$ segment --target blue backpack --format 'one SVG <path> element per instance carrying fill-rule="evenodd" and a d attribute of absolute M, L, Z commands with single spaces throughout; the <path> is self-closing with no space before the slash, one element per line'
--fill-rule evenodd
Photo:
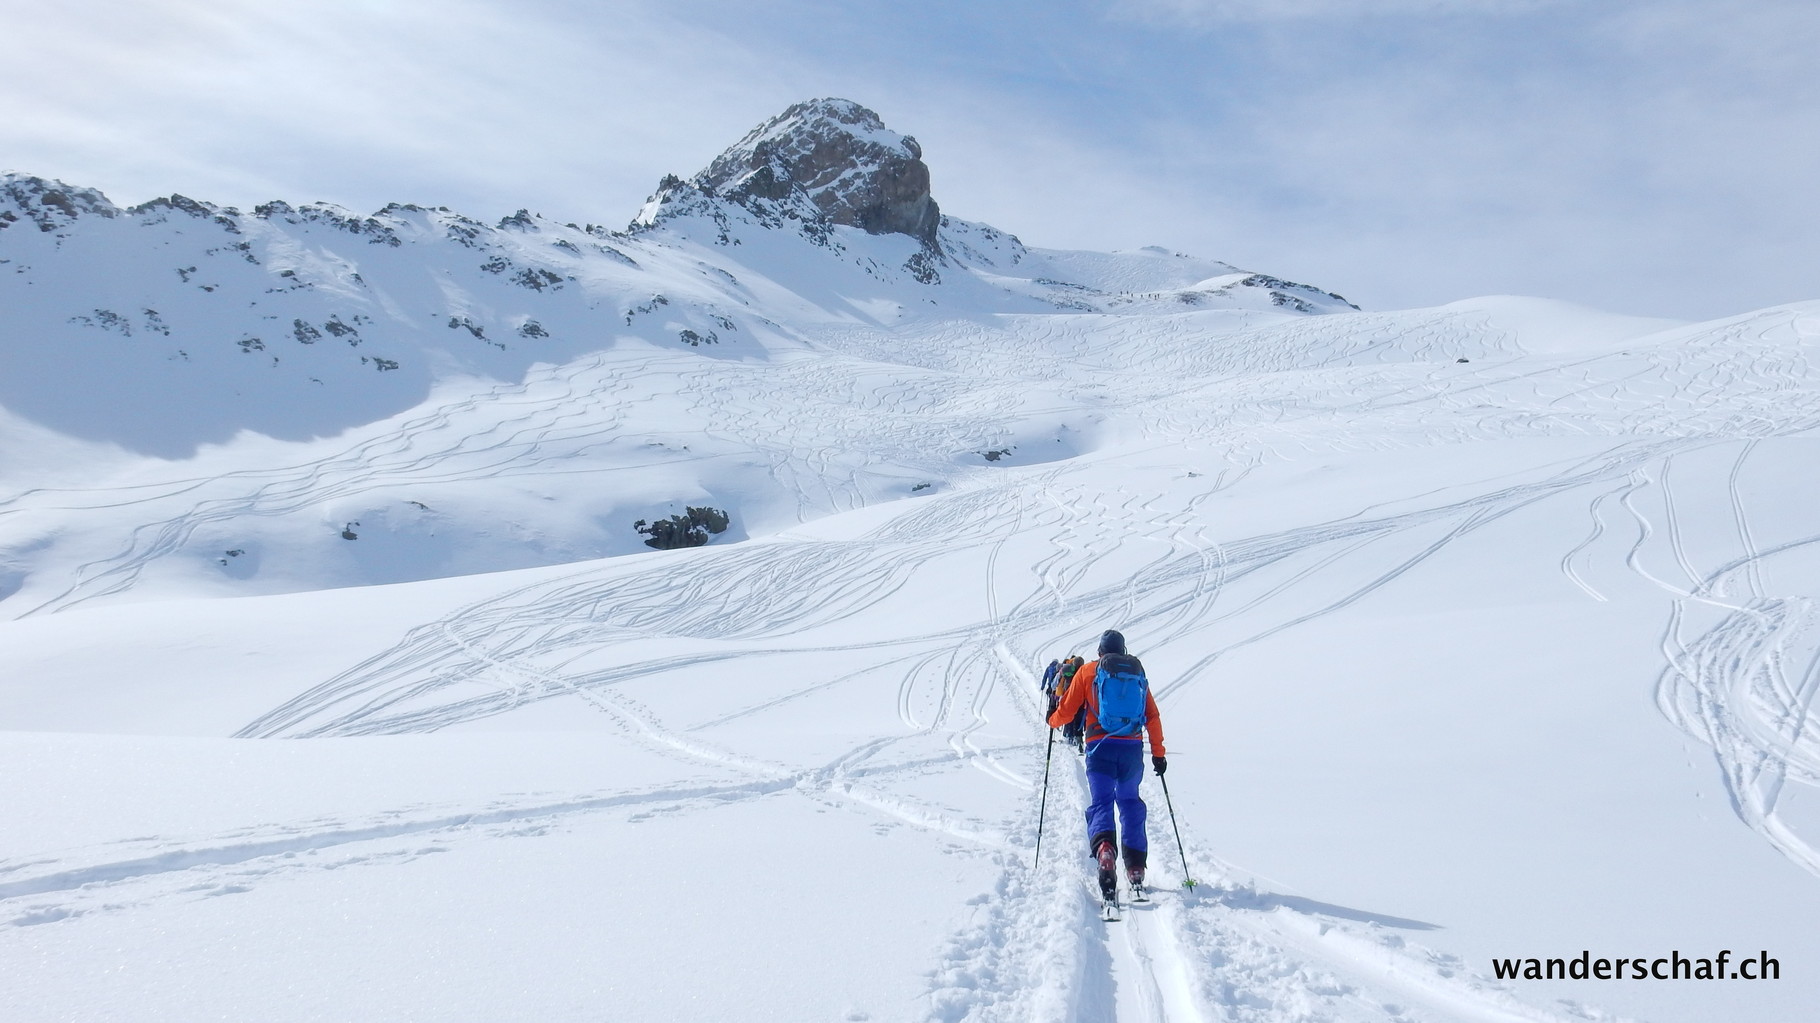
<path fill-rule="evenodd" d="M 1108 736 L 1136 736 L 1146 723 L 1148 682 L 1141 662 L 1135 657 L 1119 654 L 1108 654 L 1099 660 L 1094 679 L 1098 723 Z"/>

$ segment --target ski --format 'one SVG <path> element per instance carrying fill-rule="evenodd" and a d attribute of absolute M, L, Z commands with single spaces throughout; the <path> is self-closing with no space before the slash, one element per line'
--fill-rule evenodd
<path fill-rule="evenodd" d="M 1103 902 L 1101 910 L 1101 921 L 1114 922 L 1121 920 L 1119 913 L 1120 907 L 1118 901 L 1114 898 Z"/>
<path fill-rule="evenodd" d="M 1149 901 L 1147 886 L 1142 882 L 1138 882 L 1131 885 L 1132 894 L 1131 901 L 1138 903 L 1144 903 Z"/>

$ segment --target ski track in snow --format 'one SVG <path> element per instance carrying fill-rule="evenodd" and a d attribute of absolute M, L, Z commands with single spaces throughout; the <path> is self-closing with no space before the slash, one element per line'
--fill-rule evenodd
<path fill-rule="evenodd" d="M 973 924 L 954 935 L 933 978 L 931 1020 L 947 1022 L 1045 1019 L 1166 1023 L 1308 1019 L 1397 1021 L 1428 1018 L 1534 1023 L 1601 1018 L 1569 1007 L 1559 1013 L 1527 1006 L 1496 982 L 1470 972 L 1458 959 L 1416 946 L 1397 932 L 1429 925 L 1380 917 L 1260 891 L 1185 835 L 1197 887 L 1184 888 L 1162 815 L 1167 812 L 1152 788 L 1150 879 L 1156 886 L 1148 903 L 1126 902 L 1118 922 L 1101 922 L 1079 829 L 1087 791 L 1076 753 L 1064 745 L 1049 778 L 1052 817 L 1043 861 L 1033 872 L 1026 849 L 999 856 L 1004 868 L 990 895 L 980 899 Z M 1033 674 L 1019 670 L 1012 681 L 1036 697 Z M 1027 807 L 1018 834 L 1034 831 L 1034 807 Z"/>
<path fill-rule="evenodd" d="M 719 453 L 763 465 L 805 521 L 863 505 L 880 480 L 944 476 L 956 455 L 1002 446 L 1007 436 L 982 431 L 980 423 L 1078 418 L 1078 410 L 1132 417 L 1152 437 L 1193 437 L 1231 450 L 1269 452 L 1334 446 L 1332 422 L 1347 421 L 1362 447 L 1413 434 L 1428 443 L 1463 437 L 1592 434 L 1682 436 L 1713 432 L 1790 433 L 1789 413 L 1761 407 L 1804 385 L 1805 348 L 1763 338 L 1788 332 L 1793 314 L 1770 312 L 1646 357 L 1587 356 L 1539 368 L 1510 360 L 1521 351 L 1512 339 L 1463 314 L 1432 310 L 1414 324 L 1407 314 L 1308 318 L 1256 328 L 1212 346 L 1193 320 L 1167 316 L 1131 323 L 1098 317 L 1011 317 L 987 330 L 971 322 L 937 322 L 923 335 L 827 327 L 809 333 L 819 357 L 782 353 L 770 361 L 701 364 L 676 354 L 610 351 L 398 421 L 347 447 L 287 467 L 74 490 L 34 489 L 0 497 L 0 522 L 47 521 L 74 511 L 143 505 L 148 516 L 112 555 L 86 562 L 67 583 L 15 615 L 50 613 L 129 591 L 153 563 L 189 550 L 198 531 L 214 524 L 306 513 L 328 501 L 453 481 L 617 470 L 624 464 L 600 460 L 622 435 L 697 437 L 720 442 Z M 688 411 L 681 418 L 644 413 L 662 395 L 682 395 Z M 1429 359 L 1462 351 L 1489 362 L 1464 368 Z M 1758 352 L 1745 375 L 1732 364 L 1739 345 Z M 1548 391 L 1572 371 L 1589 381 L 1561 393 Z M 869 466 L 832 456 L 842 451 L 866 451 Z M 1139 351 L 1149 364 L 1142 373 L 1123 368 Z M 1817 413 L 1795 420 L 1794 431 L 1820 423 Z M 920 371 L 915 387 L 906 386 L 905 371 Z M 1760 386 L 1735 387 L 1742 374 Z"/>
<path fill-rule="evenodd" d="M 106 559 L 81 565 L 68 588 L 24 612 L 28 615 L 64 609 L 130 589 L 150 563 L 180 551 L 197 530 L 213 523 L 294 513 L 343 497 L 404 485 L 560 472 L 562 459 L 579 459 L 614 433 L 632 405 L 631 374 L 600 356 L 579 365 L 549 370 L 520 384 L 456 402 L 398 424 L 396 429 L 316 461 L 277 469 L 237 471 L 217 476 L 89 492 L 33 491 L 0 502 L 0 514 L 16 514 L 28 503 L 35 512 L 64 512 L 135 504 L 160 505 L 192 503 L 171 518 L 136 527 L 126 549 Z M 478 408 L 495 409 L 524 406 L 475 428 L 460 428 Z M 551 446 L 564 449 L 557 456 L 545 455 Z M 213 491 L 229 491 L 221 497 L 202 497 Z"/>
<path fill-rule="evenodd" d="M 898 472 L 1008 442 L 977 427 L 1005 408 L 1046 415 L 1045 392 L 1131 419 L 1156 439 L 1207 438 L 1244 455 L 1166 493 L 1109 492 L 1041 464 L 975 472 L 851 540 L 773 537 L 690 557 L 599 562 L 469 603 L 246 724 L 241 738 L 389 735 L 436 731 L 550 700 L 579 700 L 630 741 L 722 780 L 632 792 L 581 794 L 473 809 L 417 807 L 366 820 L 300 822 L 190 840 L 157 839 L 0 865 L 0 925 L 36 926 L 141 903 L 243 890 L 265 872 L 387 861 L 580 815 L 711 809 L 756 798 L 797 798 L 912 827 L 994 861 L 999 873 L 929 971 L 929 1018 L 947 1023 L 1025 1020 L 1263 1021 L 1284 1019 L 1549 1021 L 1598 1018 L 1591 1010 L 1533 1008 L 1455 959 L 1404 937 L 1427 926 L 1269 892 L 1223 861 L 1186 821 L 1179 854 L 1158 797 L 1151 807 L 1153 901 L 1102 925 L 1085 887 L 1079 820 L 1086 799 L 1076 757 L 1061 745 L 1051 766 L 1043 864 L 1033 871 L 1040 761 L 1028 744 L 994 747 L 994 729 L 1040 734 L 1041 699 L 1029 666 L 1109 621 L 1144 634 L 1151 648 L 1190 638 L 1212 651 L 1156 689 L 1160 700 L 1202 682 L 1219 656 L 1346 609 L 1481 529 L 1541 501 L 1585 500 L 1592 531 L 1558 561 L 1567 580 L 1598 601 L 1611 589 L 1591 566 L 1616 542 L 1618 508 L 1637 528 L 1623 562 L 1671 600 L 1657 700 L 1667 718 L 1713 748 L 1739 817 L 1797 864 L 1820 875 L 1820 851 L 1775 814 L 1787 783 L 1820 784 L 1820 731 L 1811 724 L 1820 678 L 1820 611 L 1808 597 L 1771 595 L 1765 569 L 1820 542 L 1820 535 L 1761 544 L 1739 485 L 1757 441 L 1745 439 L 1726 472 L 1739 556 L 1703 569 L 1676 514 L 1673 490 L 1715 433 L 1754 439 L 1812 431 L 1820 413 L 1797 419 L 1769 407 L 1807 379 L 1800 353 L 1765 342 L 1742 370 L 1725 352 L 1768 336 L 1779 324 L 1747 320 L 1673 349 L 1621 362 L 1606 352 L 1530 369 L 1515 338 L 1438 313 L 1424 323 L 1360 314 L 1341 326 L 1316 318 L 1269 326 L 1222 346 L 1167 318 L 1107 338 L 1092 318 L 1031 317 L 995 329 L 948 323 L 937 343 L 832 327 L 811 339 L 840 358 L 703 368 L 682 385 L 707 436 L 750 451 L 807 521 L 869 503 L 866 467 L 831 456 L 845 442 Z M 661 358 L 614 355 L 447 406 L 312 463 L 90 491 L 29 491 L 0 500 L 0 517 L 141 504 L 152 510 L 123 547 L 25 613 L 51 613 L 124 592 L 208 522 L 300 512 L 329 498 L 418 482 L 577 470 L 629 420 Z M 1283 451 L 1331 446 L 1334 421 L 1370 422 L 1360 438 L 1585 435 L 1610 439 L 1602 454 L 1325 521 L 1239 536 L 1212 528 L 1210 504 Z M 717 729 L 877 677 L 890 730 L 813 763 L 786 763 L 715 740 Z M 928 563 L 955 558 L 983 566 L 981 619 L 884 642 L 829 643 L 827 628 L 889 604 Z M 677 726 L 652 707 L 660 686 L 746 663 L 864 650 L 868 667 L 786 685 L 712 719 Z M 960 770 L 1015 798 L 1010 816 L 996 819 L 912 793 L 918 776 Z M 877 362 L 926 373 L 925 387 L 874 384 Z M 478 432 L 456 425 L 476 409 L 524 404 Z M 1116 370 L 1133 345 L 1161 364 L 1126 379 Z M 1054 353 L 1106 372 L 1081 383 Z M 1180 888 L 1182 856 L 1201 886 Z M 689 640 L 690 653 L 663 652 L 664 640 Z"/>
<path fill-rule="evenodd" d="M 1196 871 L 1214 879 L 1210 892 L 1165 890 L 1102 934 L 1103 947 L 1081 949 L 1069 938 L 1085 919 L 1091 936 L 1101 928 L 1084 893 L 1061 896 L 1072 908 L 1056 920 L 1056 892 L 1078 893 L 1079 851 L 1067 838 L 1083 806 L 1080 783 L 1052 787 L 1072 812 L 1059 813 L 1050 867 L 1033 879 L 1022 878 L 1028 821 L 998 827 L 880 788 L 864 766 L 904 738 L 887 735 L 817 768 L 795 772 L 679 735 L 618 691 L 632 681 L 713 661 L 713 656 L 658 657 L 579 673 L 562 670 L 590 650 L 651 634 L 651 623 L 663 622 L 662 635 L 779 639 L 853 614 L 889 596 L 901 581 L 885 569 L 952 554 L 956 541 L 988 547 L 985 564 L 1015 530 L 956 536 L 956 520 L 1017 508 L 1020 501 L 988 490 L 917 509 L 861 539 L 839 543 L 757 544 L 722 555 L 753 560 L 735 578 L 792 578 L 791 561 L 814 564 L 827 603 L 791 601 L 787 609 L 757 607 L 750 593 L 709 601 L 709 586 L 686 569 L 665 574 L 662 588 L 643 588 L 610 565 L 532 587 L 457 612 L 384 655 L 250 726 L 242 735 L 377 734 L 434 728 L 536 700 L 578 692 L 654 748 L 897 820 L 997 855 L 1004 862 L 989 935 L 957 934 L 932 997 L 935 1019 L 1029 1019 L 1047 960 L 1061 954 L 1080 965 L 1065 1019 L 1272 1019 L 1287 1011 L 1328 1013 L 1337 1019 L 1441 1018 L 1551 1020 L 1572 1018 L 1523 1007 L 1501 988 L 1450 960 L 1379 931 L 1290 906 L 1236 882 L 1218 859 L 1189 849 Z M 1015 787 L 1032 783 L 972 743 L 996 678 L 1012 685 L 1033 728 L 1038 714 L 1032 678 L 1013 669 L 1031 658 L 1012 649 L 1021 638 L 1053 628 L 1059 589 L 1076 622 L 1121 620 L 1163 639 L 1239 617 L 1268 621 L 1268 608 L 1394 537 L 1412 541 L 1349 587 L 1220 648 L 1229 650 L 1340 609 L 1401 576 L 1460 537 L 1539 500 L 1624 486 L 1630 492 L 1677 444 L 1619 446 L 1584 462 L 1419 509 L 1321 524 L 1222 544 L 1217 558 L 1181 528 L 1182 514 L 1162 509 L 1139 535 L 1175 537 L 1168 550 L 1139 568 L 1140 586 L 1125 582 L 1077 592 L 1034 570 L 1027 599 L 999 609 L 995 575 L 984 587 L 995 613 L 988 625 L 898 642 L 913 649 L 886 663 L 908 665 L 895 695 L 896 717 L 908 729 L 941 737 L 953 758 Z M 1236 607 L 1216 613 L 1208 592 L 1291 558 L 1303 561 L 1286 579 Z M 1099 535 L 1124 533 L 1104 525 L 1144 515 L 1140 501 L 1132 498 L 1084 510 Z M 423 701 L 482 675 L 498 683 L 486 692 L 450 702 Z M 987 980 L 1020 969 L 1030 973 L 1006 998 L 981 998 Z M 1159 697 L 1194 682 L 1204 663 L 1159 687 Z M 1152 877 L 1173 883 L 1160 840 Z M 1051 945 L 1025 945 L 1016 935 L 1050 934 Z M 1377 976 L 1398 978 L 1387 995 Z"/>
<path fill-rule="evenodd" d="M 1809 596 L 1772 596 L 1764 584 L 1764 568 L 1779 558 L 1820 544 L 1820 534 L 1792 539 L 1766 548 L 1758 546 L 1737 481 L 1755 444 L 1745 442 L 1725 479 L 1741 554 L 1707 574 L 1695 570 L 1675 528 L 1674 499 L 1666 469 L 1658 477 L 1671 557 L 1690 581 L 1684 588 L 1647 576 L 1674 597 L 1673 612 L 1662 641 L 1667 666 L 1657 684 L 1657 701 L 1664 714 L 1681 729 L 1712 747 L 1735 814 L 1792 862 L 1820 877 L 1820 847 L 1779 818 L 1776 806 L 1790 780 L 1809 786 L 1820 785 L 1820 728 L 1814 728 L 1814 703 L 1820 685 L 1820 610 Z M 1650 520 L 1634 504 L 1627 504 L 1642 534 L 1632 560 L 1654 533 Z M 1741 601 L 1728 594 L 1740 582 L 1746 593 Z M 1686 633 L 1705 625 L 1692 639 Z"/>
<path fill-rule="evenodd" d="M 1078 829 L 1082 787 L 1060 777 L 1052 860 L 1035 878 L 1022 878 L 1033 822 L 994 823 L 881 786 L 904 768 L 873 769 L 877 756 L 920 734 L 941 740 L 952 760 L 1027 793 L 1035 782 L 975 742 L 995 686 L 1008 686 L 1030 729 L 1040 713 L 1021 641 L 1056 629 L 1058 588 L 1076 624 L 1117 619 L 1165 639 L 1262 606 L 1388 536 L 1419 537 L 1415 553 L 1393 560 L 1341 598 L 1309 610 L 1290 609 L 1271 629 L 1282 630 L 1360 598 L 1479 526 L 1539 499 L 1627 475 L 1654 452 L 1615 451 L 1600 459 L 1459 500 L 1375 518 L 1360 517 L 1222 544 L 1217 558 L 1189 530 L 1186 510 L 1148 507 L 1137 496 L 1070 507 L 1099 536 L 1128 532 L 1171 540 L 1129 580 L 1094 588 L 1059 587 L 1033 572 L 1025 599 L 1001 606 L 996 572 L 984 582 L 992 614 L 984 624 L 901 640 L 880 656 L 904 672 L 893 716 L 910 731 L 869 741 L 823 764 L 796 768 L 723 747 L 668 725 L 626 692 L 639 679 L 794 649 L 777 643 L 887 600 L 922 559 L 956 556 L 956 544 L 986 546 L 985 565 L 1018 530 L 957 533 L 958 524 L 1029 506 L 1049 481 L 1039 477 L 1020 494 L 989 488 L 922 505 L 853 542 L 752 543 L 642 574 L 610 562 L 483 600 L 418 628 L 396 646 L 249 724 L 241 736 L 393 734 L 434 730 L 545 699 L 579 696 L 628 736 L 662 754 L 747 777 L 742 784 L 647 797 L 698 805 L 785 791 L 899 821 L 999 857 L 1005 866 L 989 935 L 957 935 L 945 974 L 978 982 L 983 972 L 1034 971 L 1002 998 L 960 998 L 954 985 L 937 985 L 930 995 L 937 1019 L 1027 1019 L 1052 954 L 1078 964 L 1066 1019 L 1264 1019 L 1286 1005 L 1348 1002 L 1360 989 L 1341 984 L 1328 993 L 1308 979 L 1359 965 L 1314 963 L 1283 976 L 1282 959 L 1295 951 L 1269 929 L 1233 936 L 1255 910 L 1168 889 L 1117 924 L 1100 926 L 1078 884 L 1079 843 L 1062 837 Z M 586 800 L 384 826 L 325 828 L 305 837 L 202 843 L 126 859 L 0 877 L 0 897 L 26 902 L 17 922 L 34 923 L 89 909 L 30 898 L 94 885 L 105 891 L 183 873 L 186 891 L 246 882 L 247 865 L 300 853 L 563 813 L 613 810 L 627 800 Z M 1268 566 L 1313 553 L 1316 559 L 1245 605 L 1214 616 L 1209 592 Z M 748 641 L 735 650 L 589 663 L 595 656 L 653 636 Z M 1049 933 L 1050 953 L 1031 959 L 1019 934 Z M 1254 955 L 1235 967 L 1217 950 L 1246 941 Z M 1165 886 L 1174 882 L 1159 840 L 1153 876 Z M 1431 968 L 1415 963 L 1405 968 L 1448 991 Z M 1160 697 L 1195 680 L 1192 671 L 1158 689 Z M 1272 1007 L 1250 1016 L 1221 1013 L 1245 1005 Z M 1191 964 L 1228 963 L 1216 976 Z M 1357 1018 L 1399 1018 L 1389 1010 Z"/>
<path fill-rule="evenodd" d="M 402 840 L 421 854 L 423 840 L 446 842 L 476 833 L 499 835 L 516 833 L 509 826 L 550 823 L 575 814 L 705 806 L 753 798 L 789 787 L 786 780 L 715 785 L 679 786 L 642 792 L 616 791 L 589 797 L 486 807 L 477 810 L 417 808 L 396 811 L 369 821 L 318 821 L 259 829 L 192 842 L 172 843 L 162 839 L 144 839 L 123 844 L 144 847 L 141 856 L 97 861 L 92 850 L 63 859 L 20 864 L 0 863 L 0 901 L 23 900 L 22 911 L 10 924 L 27 926 L 86 913 L 127 908 L 120 900 L 216 891 L 226 876 L 242 882 L 282 869 L 326 869 L 385 855 L 369 848 Z M 71 904 L 30 901 L 45 896 L 67 897 Z M 317 857 L 321 853 L 339 854 L 341 858 Z"/>

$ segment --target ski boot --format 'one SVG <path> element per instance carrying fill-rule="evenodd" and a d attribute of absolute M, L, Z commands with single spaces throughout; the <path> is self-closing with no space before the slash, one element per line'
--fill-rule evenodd
<path fill-rule="evenodd" d="M 1147 852 L 1126 846 L 1123 851 L 1124 864 L 1126 868 L 1127 878 L 1134 902 L 1148 902 L 1147 889 L 1144 882 L 1147 863 Z"/>
<path fill-rule="evenodd" d="M 1116 852 L 1113 842 L 1103 839 L 1096 847 L 1096 855 L 1098 866 L 1098 882 L 1102 900 L 1102 920 L 1118 920 L 1118 906 L 1116 860 Z"/>

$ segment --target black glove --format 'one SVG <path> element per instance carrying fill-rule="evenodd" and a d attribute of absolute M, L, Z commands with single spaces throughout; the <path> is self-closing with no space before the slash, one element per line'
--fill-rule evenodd
<path fill-rule="evenodd" d="M 1152 763 L 1156 775 L 1160 777 L 1164 775 L 1166 770 L 1167 765 L 1166 758 L 1161 756 L 1152 756 Z"/>

